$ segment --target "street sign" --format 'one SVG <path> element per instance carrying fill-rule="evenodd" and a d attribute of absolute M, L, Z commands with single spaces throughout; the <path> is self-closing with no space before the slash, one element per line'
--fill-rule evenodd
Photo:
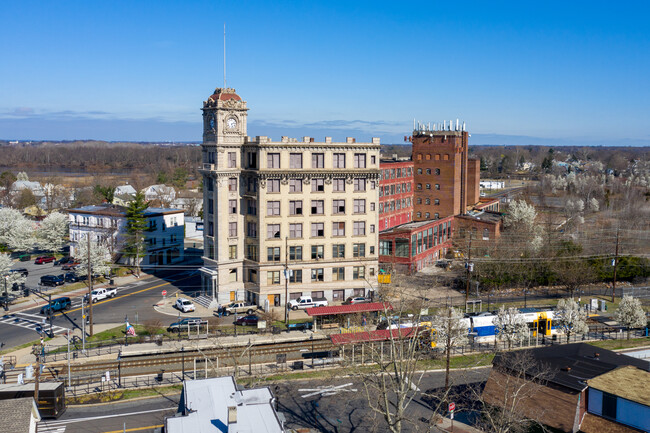
<path fill-rule="evenodd" d="M 162 292 L 162 296 L 166 296 L 167 292 L 168 291 L 164 290 Z"/>
<path fill-rule="evenodd" d="M 455 409 L 455 403 L 451 402 L 453 403 L 449 403 L 449 412 L 453 412 Z"/>

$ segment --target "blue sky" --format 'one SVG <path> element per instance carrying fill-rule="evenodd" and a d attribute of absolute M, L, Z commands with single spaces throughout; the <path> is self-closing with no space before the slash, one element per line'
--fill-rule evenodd
<path fill-rule="evenodd" d="M 650 145 L 650 2 L 550 1 L 539 2 L 467 1 L 382 2 L 316 1 L 23 1 L 0 2 L 0 139 L 72 139 L 200 141 L 201 137 L 201 104 L 223 81 L 223 23 L 227 25 L 227 80 L 249 104 L 249 135 L 335 137 L 352 136 L 364 141 L 378 135 L 384 143 L 400 143 L 411 131 L 414 118 L 427 123 L 459 118 L 467 122 L 472 144 L 549 144 Z"/>

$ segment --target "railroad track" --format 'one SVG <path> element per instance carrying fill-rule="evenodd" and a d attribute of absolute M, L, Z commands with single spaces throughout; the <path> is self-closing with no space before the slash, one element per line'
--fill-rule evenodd
<path fill-rule="evenodd" d="M 249 357 L 252 364 L 276 362 L 276 355 L 286 355 L 286 362 L 304 359 L 304 354 L 313 352 L 322 356 L 323 352 L 332 353 L 336 350 L 334 345 L 328 340 L 312 340 L 296 342 L 270 343 L 247 346 L 205 348 L 200 350 L 190 348 L 182 352 L 146 355 L 135 355 L 122 357 L 120 361 L 117 360 L 71 364 L 71 376 L 73 380 L 82 383 L 96 381 L 108 371 L 113 375 L 120 371 L 121 376 L 135 376 L 158 373 L 162 370 L 169 372 L 179 371 L 193 365 L 195 361 L 202 364 L 207 362 L 213 365 L 216 361 L 220 367 L 228 367 L 249 362 Z M 64 380 L 67 376 L 67 364 L 65 361 L 46 365 L 41 375 L 41 381 Z M 7 383 L 16 383 L 18 374 L 24 373 L 24 369 L 7 371 Z"/>

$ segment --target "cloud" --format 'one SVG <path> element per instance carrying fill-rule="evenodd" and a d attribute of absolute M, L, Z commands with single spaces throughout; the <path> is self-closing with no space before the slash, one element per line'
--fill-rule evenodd
<path fill-rule="evenodd" d="M 34 109 L 30 107 L 17 107 L 12 111 L 5 114 L 7 114 L 15 116 L 30 116 L 34 113 Z"/>

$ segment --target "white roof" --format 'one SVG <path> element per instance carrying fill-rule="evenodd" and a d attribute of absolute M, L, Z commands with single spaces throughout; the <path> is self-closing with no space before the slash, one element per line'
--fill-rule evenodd
<path fill-rule="evenodd" d="M 273 396 L 269 388 L 261 388 L 238 391 L 233 377 L 228 376 L 216 378 L 184 382 L 183 394 L 181 400 L 181 404 L 185 403 L 184 411 L 187 415 L 167 418 L 165 431 L 169 433 L 220 433 L 226 431 L 230 433 L 283 433 L 284 430 L 272 404 Z M 236 423 L 228 425 L 228 407 L 237 407 Z"/>
<path fill-rule="evenodd" d="M 114 195 L 119 195 L 128 194 L 133 195 L 137 194 L 135 188 L 131 185 L 127 184 L 125 185 L 119 186 L 115 188 Z"/>

